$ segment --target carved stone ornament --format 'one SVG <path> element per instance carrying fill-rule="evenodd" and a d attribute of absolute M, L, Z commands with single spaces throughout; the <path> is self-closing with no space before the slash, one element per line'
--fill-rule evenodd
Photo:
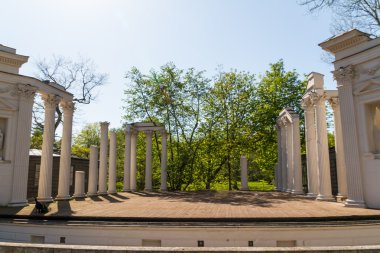
<path fill-rule="evenodd" d="M 62 98 L 57 95 L 51 94 L 45 94 L 41 96 L 43 101 L 44 101 L 45 108 L 56 108 L 56 107 L 59 103 L 61 99 Z"/>
<path fill-rule="evenodd" d="M 310 97 L 305 97 L 307 98 L 302 98 L 301 101 L 301 108 L 306 111 L 307 110 L 311 110 L 312 108 L 312 103 Z"/>
<path fill-rule="evenodd" d="M 100 122 L 100 126 L 103 127 L 108 127 L 110 123 L 106 121 L 102 122 Z"/>
<path fill-rule="evenodd" d="M 351 84 L 353 79 L 355 76 L 355 70 L 353 65 L 349 65 L 345 67 L 341 67 L 338 69 L 333 71 L 333 73 L 334 79 L 338 82 L 338 86 L 340 84 Z"/>
<path fill-rule="evenodd" d="M 23 84 L 18 84 L 16 88 L 10 93 L 12 94 L 10 95 L 23 97 L 29 99 L 34 99 L 35 94 L 37 90 L 37 88 L 31 85 Z"/>
<path fill-rule="evenodd" d="M 74 111 L 75 109 L 75 103 L 71 101 L 61 101 L 60 105 L 64 111 Z"/>
<path fill-rule="evenodd" d="M 339 98 L 337 97 L 331 97 L 328 101 L 333 110 L 335 111 L 335 110 L 339 105 Z"/>
<path fill-rule="evenodd" d="M 364 72 L 364 73 L 367 72 L 367 74 L 371 75 L 375 75 L 378 70 L 380 70 L 380 64 L 377 64 L 376 66 L 365 71 Z"/>
<path fill-rule="evenodd" d="M 325 100 L 325 94 L 320 94 L 316 92 L 310 92 L 310 100 L 311 102 L 314 106 L 323 104 Z"/>

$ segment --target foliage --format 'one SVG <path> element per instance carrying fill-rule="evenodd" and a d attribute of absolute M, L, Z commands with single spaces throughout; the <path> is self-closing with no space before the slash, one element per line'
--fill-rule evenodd
<path fill-rule="evenodd" d="M 53 82 L 63 87 L 63 89 L 73 94 L 74 96 L 73 101 L 77 104 L 88 104 L 96 98 L 95 90 L 106 83 L 107 79 L 107 75 L 103 73 L 97 73 L 95 65 L 90 59 L 80 58 L 76 61 L 62 57 L 53 57 L 49 60 L 43 59 L 38 61 L 36 64 L 37 71 L 36 78 L 37 78 L 43 81 L 47 80 L 48 81 Z M 44 124 L 43 119 L 44 106 L 41 100 L 38 98 L 34 104 L 33 113 L 33 122 L 34 128 L 38 128 L 41 132 Z M 60 107 L 58 105 L 56 109 L 55 130 L 63 121 L 63 114 Z"/>
<path fill-rule="evenodd" d="M 263 180 L 271 184 L 274 174 L 273 169 L 277 159 L 277 139 L 274 127 L 279 112 L 285 107 L 290 107 L 301 115 L 301 125 L 303 117 L 299 102 L 306 86 L 305 82 L 300 80 L 298 74 L 294 71 L 286 71 L 282 59 L 276 63 L 271 65 L 269 69 L 258 82 L 253 74 L 234 70 L 227 72 L 221 71 L 211 80 L 207 79 L 204 72 L 192 69 L 184 70 L 179 69 L 173 64 L 167 64 L 145 75 L 135 68 L 130 69 L 126 77 L 129 81 L 129 85 L 125 92 L 125 119 L 128 123 L 136 119 L 143 121 L 163 124 L 169 132 L 168 147 L 168 178 L 169 188 L 175 190 L 198 189 L 212 189 L 219 184 L 228 185 L 228 189 L 238 189 L 240 178 L 239 160 L 243 154 L 249 159 L 249 177 L 251 181 L 258 181 Z M 154 138 L 154 147 L 153 176 L 155 186 L 159 187 L 160 137 L 156 134 Z M 143 141 L 139 136 L 138 141 L 138 188 L 143 188 L 143 182 L 145 157 L 140 154 L 145 154 Z"/>
<path fill-rule="evenodd" d="M 99 147 L 100 143 L 100 125 L 97 123 L 93 123 L 91 124 L 87 124 L 73 140 L 72 151 L 72 155 L 83 158 L 89 158 L 90 149 L 91 145 L 94 145 Z"/>
<path fill-rule="evenodd" d="M 346 31 L 353 28 L 357 28 L 375 36 L 379 34 L 380 28 L 380 1 L 378 0 L 303 0 L 299 3 L 308 7 L 310 12 L 320 11 L 327 8 L 331 10 L 335 15 L 334 24 L 333 22 L 332 29 L 335 34 Z"/>

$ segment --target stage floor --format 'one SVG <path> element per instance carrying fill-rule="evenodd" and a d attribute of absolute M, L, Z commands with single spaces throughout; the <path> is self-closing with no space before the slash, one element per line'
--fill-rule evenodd
<path fill-rule="evenodd" d="M 227 219 L 242 218 L 256 219 L 265 218 L 303 218 L 364 216 L 373 217 L 380 216 L 380 210 L 344 207 L 343 203 L 317 201 L 313 199 L 302 196 L 294 196 L 290 194 L 278 192 L 214 191 L 203 191 L 201 192 L 181 192 L 153 193 L 140 192 L 128 193 L 120 193 L 111 195 L 65 201 L 58 201 L 49 204 L 49 212 L 43 215 L 52 217 L 57 216 L 68 217 L 97 217 L 142 218 L 183 218 L 187 219 L 198 218 L 223 218 Z M 0 215 L 41 216 L 34 209 L 34 204 L 31 203 L 28 207 L 4 207 L 0 208 Z"/>

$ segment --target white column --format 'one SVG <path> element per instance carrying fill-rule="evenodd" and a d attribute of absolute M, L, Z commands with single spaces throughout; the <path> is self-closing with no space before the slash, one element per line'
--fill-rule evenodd
<path fill-rule="evenodd" d="M 241 156 L 240 160 L 241 178 L 241 190 L 248 190 L 248 182 L 247 163 L 248 165 L 247 158 L 245 156 Z"/>
<path fill-rule="evenodd" d="M 317 200 L 324 200 L 329 201 L 334 200 L 331 189 L 331 181 L 330 168 L 329 153 L 327 131 L 326 113 L 325 104 L 325 95 L 317 92 L 312 92 L 310 94 L 315 110 L 316 124 L 317 162 L 318 169 L 319 175 L 319 191 L 317 196 Z"/>
<path fill-rule="evenodd" d="M 281 129 L 280 122 L 278 122 L 276 123 L 277 141 L 277 146 L 278 158 L 275 170 L 275 190 L 278 191 L 282 190 L 282 177 L 281 172 L 282 158 L 281 139 Z"/>
<path fill-rule="evenodd" d="M 109 164 L 109 173 L 108 192 L 109 194 L 113 194 L 116 193 L 116 161 L 117 151 L 116 147 L 117 142 L 116 133 L 112 131 L 111 133 L 110 131 L 110 145 Z"/>
<path fill-rule="evenodd" d="M 100 150 L 99 172 L 99 177 L 98 194 L 101 195 L 106 195 L 107 193 L 107 166 L 108 146 L 108 132 L 109 122 L 100 122 L 101 129 Z"/>
<path fill-rule="evenodd" d="M 292 135 L 293 149 L 293 184 L 292 193 L 295 194 L 303 194 L 302 175 L 301 151 L 300 138 L 299 120 L 299 116 L 296 114 L 292 114 L 292 131 L 293 137 Z"/>
<path fill-rule="evenodd" d="M 147 191 L 152 191 L 152 133 L 154 132 L 150 131 L 145 131 L 146 139 L 146 157 L 145 176 L 145 186 L 144 190 Z"/>
<path fill-rule="evenodd" d="M 287 188 L 287 160 L 286 141 L 286 126 L 285 128 L 286 123 L 286 119 L 282 118 L 281 121 L 281 144 L 282 156 L 281 154 L 282 160 L 281 168 L 282 174 L 282 191 L 285 192 L 286 192 Z"/>
<path fill-rule="evenodd" d="M 344 153 L 343 147 L 342 130 L 340 110 L 339 100 L 338 96 L 329 100 L 331 106 L 333 110 L 334 118 L 334 135 L 335 143 L 336 161 L 337 169 L 338 187 L 338 191 L 337 198 L 342 199 L 347 197 L 347 184 L 346 171 Z"/>
<path fill-rule="evenodd" d="M 70 179 L 71 157 L 71 151 L 72 129 L 73 114 L 74 108 L 74 103 L 71 101 L 61 101 L 60 105 L 63 111 L 63 117 L 64 115 L 63 124 L 63 130 L 61 142 L 61 151 L 60 160 L 59 175 L 58 190 L 58 194 L 55 200 L 65 200 L 70 199 Z"/>
<path fill-rule="evenodd" d="M 167 191 L 167 134 L 165 130 L 161 131 L 161 191 Z"/>
<path fill-rule="evenodd" d="M 95 196 L 97 195 L 98 175 L 98 147 L 93 145 L 91 145 L 90 150 L 90 154 L 89 159 L 90 157 L 89 166 L 89 172 L 88 185 L 88 189 L 87 196 Z"/>
<path fill-rule="evenodd" d="M 84 185 L 85 179 L 85 172 L 83 171 L 75 171 L 75 184 L 74 193 L 73 197 L 76 198 L 84 198 L 85 196 L 85 183 Z"/>
<path fill-rule="evenodd" d="M 130 181 L 131 173 L 131 126 L 129 125 L 127 125 L 124 132 L 125 134 L 125 143 L 124 162 L 124 176 L 123 187 L 123 191 L 130 191 L 130 185 L 131 179 Z"/>
<path fill-rule="evenodd" d="M 136 191 L 136 185 L 137 167 L 137 136 L 138 132 L 136 130 L 132 129 L 131 136 L 131 150 L 130 155 L 131 159 L 130 164 L 130 190 L 132 191 Z"/>
<path fill-rule="evenodd" d="M 303 99 L 302 106 L 304 110 L 305 126 L 306 153 L 307 165 L 308 187 L 308 196 L 312 197 L 316 197 L 319 191 L 319 182 L 317 164 L 317 156 L 316 147 L 317 145 L 316 140 L 316 136 L 314 108 L 311 103 L 310 98 L 305 98 L 307 99 Z"/>
<path fill-rule="evenodd" d="M 14 143 L 16 152 L 14 159 L 13 176 L 11 197 L 9 206 L 23 206 L 27 205 L 27 188 L 28 182 L 29 160 L 29 153 L 30 141 L 32 118 L 32 111 L 35 94 L 37 88 L 32 86 L 19 84 L 12 95 L 19 97 L 19 102 L 17 120 L 17 130 L 16 142 Z"/>
<path fill-rule="evenodd" d="M 365 201 L 364 201 L 360 160 L 359 151 L 358 134 L 355 122 L 355 113 L 354 100 L 352 88 L 352 83 L 354 76 L 354 69 L 352 65 L 334 71 L 334 77 L 337 81 L 338 85 L 338 90 L 341 107 L 341 121 L 344 151 L 347 179 L 347 195 L 346 206 L 359 207 L 365 207 Z"/>
<path fill-rule="evenodd" d="M 42 202 L 52 202 L 52 177 L 53 155 L 54 134 L 55 130 L 55 111 L 58 104 L 60 100 L 59 96 L 48 94 L 43 94 L 42 98 L 44 102 L 45 112 L 45 116 L 43 138 L 42 151 L 41 160 L 39 181 L 38 190 L 38 200 Z"/>
<path fill-rule="evenodd" d="M 287 164 L 287 185 L 286 192 L 292 192 L 293 184 L 293 163 L 294 165 L 293 156 L 293 137 L 292 139 L 293 134 L 293 130 L 291 126 L 291 123 L 288 121 L 285 126 L 286 132 L 286 144 Z"/>

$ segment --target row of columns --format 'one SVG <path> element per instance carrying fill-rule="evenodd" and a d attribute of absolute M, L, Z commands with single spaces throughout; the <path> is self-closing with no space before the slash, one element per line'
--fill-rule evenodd
<path fill-rule="evenodd" d="M 43 136 L 42 150 L 40 170 L 38 192 L 38 200 L 44 202 L 49 202 L 53 201 L 52 194 L 52 178 L 53 156 L 54 133 L 55 127 L 55 111 L 57 106 L 60 105 L 63 112 L 63 129 L 61 145 L 61 152 L 59 172 L 59 179 L 57 200 L 69 199 L 70 195 L 69 191 L 70 187 L 71 150 L 72 127 L 72 123 L 74 107 L 74 103 L 71 101 L 64 101 L 59 96 L 51 94 L 43 94 L 42 99 L 44 103 L 45 111 L 45 118 Z"/>
<path fill-rule="evenodd" d="M 137 159 L 137 140 L 138 128 L 131 125 L 127 125 L 125 129 L 125 141 L 124 176 L 124 184 L 123 191 L 136 191 Z M 146 152 L 145 175 L 145 184 L 144 191 L 152 191 L 152 142 L 153 130 L 148 130 L 144 131 L 146 138 L 145 140 L 146 144 Z M 161 182 L 160 187 L 161 191 L 167 191 L 167 134 L 164 128 L 160 129 L 161 139 Z"/>
<path fill-rule="evenodd" d="M 279 159 L 276 168 L 275 186 L 276 190 L 287 192 L 294 194 L 303 194 L 302 181 L 302 171 L 301 162 L 300 143 L 299 120 L 299 116 L 289 108 L 283 110 L 278 118 L 276 128 L 277 126 L 278 142 L 278 157 Z"/>

